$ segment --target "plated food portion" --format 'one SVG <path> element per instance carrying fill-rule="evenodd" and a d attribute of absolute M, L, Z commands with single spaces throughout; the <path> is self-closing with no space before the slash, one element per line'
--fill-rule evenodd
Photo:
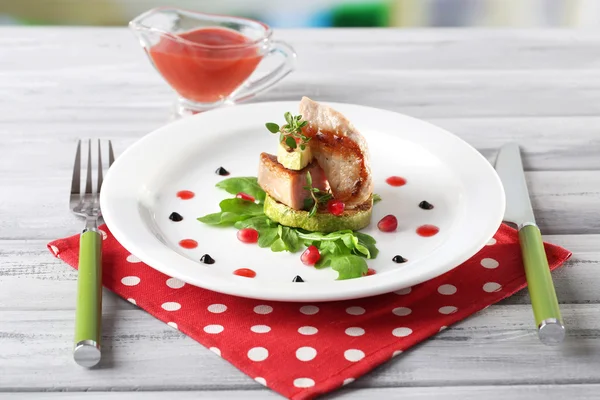
<path fill-rule="evenodd" d="M 287 251 L 294 253 L 306 247 L 301 256 L 303 264 L 322 268 L 330 266 L 339 273 L 338 279 L 349 279 L 368 275 L 370 271 L 365 260 L 376 258 L 378 251 L 374 237 L 357 231 L 370 225 L 374 200 L 379 198 L 374 195 L 368 147 L 365 139 L 345 116 L 332 108 L 303 97 L 299 106 L 299 115 L 284 113 L 285 124 L 281 125 L 271 122 L 264 124 L 270 132 L 278 135 L 276 155 L 263 151 L 259 156 L 257 177 L 229 178 L 216 185 L 237 197 L 220 202 L 221 211 L 198 218 L 200 222 L 211 225 L 227 226 L 231 225 L 239 229 L 237 238 L 244 243 L 256 243 L 275 252 Z M 384 231 L 394 231 L 397 225 L 384 222 Z M 395 220 L 395 216 L 386 216 L 388 220 Z"/>

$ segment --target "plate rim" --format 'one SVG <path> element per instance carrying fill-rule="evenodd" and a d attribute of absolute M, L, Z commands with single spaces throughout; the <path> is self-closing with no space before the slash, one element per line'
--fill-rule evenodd
<path fill-rule="evenodd" d="M 176 129 L 178 125 L 197 124 L 209 113 L 226 114 L 230 112 L 241 112 L 254 108 L 280 107 L 286 105 L 293 107 L 298 105 L 299 101 L 271 101 L 224 107 L 166 123 L 141 137 L 118 156 L 106 175 L 100 195 L 100 203 L 104 220 L 114 237 L 124 248 L 150 267 L 170 276 L 195 286 L 222 293 L 247 298 L 275 301 L 304 302 L 310 301 L 317 302 L 346 300 L 373 296 L 391 292 L 412 286 L 432 279 L 454 269 L 480 251 L 493 236 L 502 224 L 506 206 L 504 189 L 498 175 L 493 167 L 482 154 L 462 138 L 443 128 L 424 120 L 390 110 L 350 103 L 332 102 L 323 101 L 320 103 L 336 108 L 356 108 L 369 112 L 384 113 L 407 119 L 435 130 L 457 142 L 481 163 L 481 167 L 487 170 L 488 177 L 494 180 L 490 184 L 499 190 L 498 205 L 495 217 L 490 219 L 489 227 L 486 231 L 485 239 L 478 240 L 467 249 L 459 252 L 442 267 L 438 267 L 435 271 L 420 274 L 418 278 L 407 279 L 402 283 L 392 279 L 387 282 L 383 281 L 375 287 L 368 284 L 356 285 L 352 282 L 358 280 L 334 281 L 335 285 L 356 287 L 345 288 L 342 293 L 329 289 L 331 293 L 311 296 L 311 293 L 281 291 L 269 294 L 256 289 L 254 283 L 246 282 L 239 284 L 216 287 L 210 282 L 199 282 L 181 274 L 175 269 L 167 267 L 163 260 L 157 259 L 127 234 L 115 217 L 115 210 L 110 198 L 113 181 L 120 179 L 117 175 L 121 164 L 126 163 L 130 153 L 167 132 Z M 172 248 L 168 250 L 182 262 L 194 262 L 176 253 Z M 324 282 L 311 284 L 312 288 L 324 285 Z M 140 215 L 141 225 L 145 225 Z M 360 279 L 378 278 L 375 276 Z M 287 287 L 291 285 L 281 284 Z M 432 252 L 437 252 L 439 248 Z M 331 282 L 327 286 L 331 287 Z"/>

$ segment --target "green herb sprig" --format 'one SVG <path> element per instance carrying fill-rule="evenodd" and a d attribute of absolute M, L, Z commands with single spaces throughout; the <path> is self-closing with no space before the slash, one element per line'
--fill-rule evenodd
<path fill-rule="evenodd" d="M 273 134 L 280 133 L 280 138 L 278 139 L 292 149 L 296 149 L 298 146 L 296 139 L 299 139 L 300 150 L 305 150 L 307 145 L 311 138 L 306 136 L 302 133 L 302 128 L 307 125 L 308 121 L 303 121 L 301 115 L 294 116 L 289 112 L 285 112 L 284 117 L 287 123 L 281 127 L 277 124 L 272 122 L 267 122 L 265 125 L 268 130 Z"/>
<path fill-rule="evenodd" d="M 312 199 L 305 199 L 309 201 L 304 203 L 306 209 L 310 208 L 309 217 L 313 217 L 316 213 L 320 204 L 326 203 L 333 198 L 332 193 L 325 192 L 313 187 L 312 177 L 309 170 L 306 174 L 306 183 L 307 185 L 303 187 L 305 190 L 309 191 Z"/>

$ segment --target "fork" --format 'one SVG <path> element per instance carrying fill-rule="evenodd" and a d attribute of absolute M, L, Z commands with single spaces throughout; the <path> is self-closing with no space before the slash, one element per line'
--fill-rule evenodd
<path fill-rule="evenodd" d="M 76 363 L 84 367 L 93 367 L 101 360 L 101 340 L 102 282 L 102 234 L 98 229 L 98 220 L 101 216 L 99 197 L 103 179 L 101 143 L 98 139 L 98 162 L 96 191 L 92 187 L 92 143 L 91 138 L 88 143 L 87 169 L 86 173 L 85 190 L 81 191 L 81 140 L 78 141 L 73 171 L 70 198 L 69 202 L 70 208 L 74 214 L 85 219 L 85 227 L 80 236 L 77 295 L 75 322 L 75 331 L 73 357 Z M 109 168 L 115 160 L 111 141 L 108 141 L 109 151 Z"/>

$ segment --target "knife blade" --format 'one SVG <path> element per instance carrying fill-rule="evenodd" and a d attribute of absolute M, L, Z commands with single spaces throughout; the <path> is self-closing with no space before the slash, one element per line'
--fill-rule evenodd
<path fill-rule="evenodd" d="M 504 187 L 506 199 L 505 221 L 516 224 L 519 232 L 519 239 L 530 297 L 539 339 L 544 345 L 556 345 L 563 341 L 565 334 L 565 330 L 556 295 L 540 231 L 536 223 L 523 168 L 519 145 L 515 143 L 508 143 L 501 148 L 497 157 L 495 167 Z"/>

